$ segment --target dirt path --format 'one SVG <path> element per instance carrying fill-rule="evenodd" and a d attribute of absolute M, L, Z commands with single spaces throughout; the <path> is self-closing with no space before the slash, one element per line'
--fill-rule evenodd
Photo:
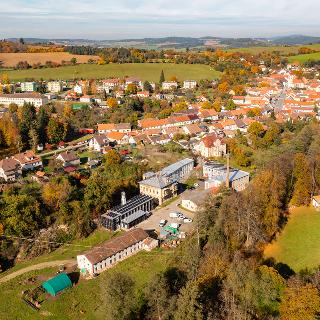
<path fill-rule="evenodd" d="M 77 262 L 74 260 L 55 260 L 57 261 L 53 261 L 45 262 L 41 263 L 24 268 L 5 276 L 1 278 L 0 279 L 0 283 L 3 283 L 8 281 L 16 277 L 28 272 L 36 270 L 39 270 L 52 267 L 58 267 L 59 265 L 74 264 Z"/>

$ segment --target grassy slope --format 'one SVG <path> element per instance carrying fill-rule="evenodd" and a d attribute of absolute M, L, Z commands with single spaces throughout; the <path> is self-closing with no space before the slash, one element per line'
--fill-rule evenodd
<path fill-rule="evenodd" d="M 317 267 L 320 263 L 320 212 L 318 212 L 312 208 L 301 207 L 292 210 L 287 224 L 277 240 L 267 247 L 265 251 L 265 256 L 275 258 L 277 262 L 287 263 L 293 270 L 298 271 L 305 268 L 312 268 Z"/>
<path fill-rule="evenodd" d="M 49 261 L 60 260 L 75 259 L 77 255 L 87 250 L 91 247 L 111 238 L 113 236 L 115 236 L 120 233 L 114 234 L 105 230 L 101 229 L 97 230 L 88 237 L 84 239 L 72 242 L 73 245 L 65 245 L 61 247 L 49 254 L 45 254 L 39 257 L 19 263 L 17 265 L 3 273 L 0 274 L 0 277 L 4 276 L 13 272 L 32 265 L 40 263 Z"/>
<path fill-rule="evenodd" d="M 307 61 L 308 60 L 320 60 L 320 52 L 316 52 L 318 53 L 305 54 L 301 55 L 296 55 L 288 58 L 289 62 L 296 62 L 303 63 Z"/>
<path fill-rule="evenodd" d="M 206 65 L 174 64 L 158 63 L 160 64 L 119 64 L 97 65 L 82 64 L 75 66 L 70 66 L 57 68 L 35 69 L 22 70 L 6 71 L 10 79 L 15 81 L 22 80 L 26 78 L 42 79 L 62 79 L 85 78 L 98 78 L 116 77 L 135 76 L 145 80 L 154 81 L 158 82 L 160 76 L 161 70 L 163 70 L 167 79 L 174 75 L 180 80 L 192 79 L 196 80 L 205 79 L 213 79 L 218 77 L 220 73 L 210 69 L 210 67 Z"/>
<path fill-rule="evenodd" d="M 0 303 L 0 320 L 25 319 L 35 320 L 47 318 L 51 320 L 94 320 L 105 319 L 100 309 L 100 287 L 111 272 L 125 272 L 131 275 L 135 282 L 136 286 L 137 296 L 140 296 L 141 291 L 154 274 L 166 268 L 167 261 L 170 256 L 167 252 L 163 252 L 160 250 L 155 250 L 149 253 L 142 252 L 120 263 L 111 269 L 107 270 L 98 277 L 92 280 L 81 280 L 78 285 L 66 291 L 55 299 L 46 300 L 42 305 L 41 311 L 52 315 L 46 317 L 33 310 L 20 299 L 21 291 L 27 289 L 34 288 L 37 284 L 26 284 L 24 280 L 38 275 L 52 277 L 56 270 L 48 269 L 29 273 L 1 285 L 0 297 L 0 301 L 6 301 L 6 303 Z M 42 283 L 38 280 L 37 285 Z"/>

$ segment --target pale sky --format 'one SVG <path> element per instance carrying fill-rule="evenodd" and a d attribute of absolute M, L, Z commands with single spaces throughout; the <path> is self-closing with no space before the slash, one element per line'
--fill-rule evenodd
<path fill-rule="evenodd" d="M 170 36 L 181 36 L 262 37 L 297 34 L 320 36 L 320 0 L 147 0 L 86 0 L 0 0 L 0 38 L 16 37 L 106 39 L 115 39 Z"/>

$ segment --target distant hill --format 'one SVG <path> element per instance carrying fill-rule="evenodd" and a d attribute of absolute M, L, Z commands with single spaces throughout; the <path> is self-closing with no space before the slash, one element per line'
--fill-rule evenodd
<path fill-rule="evenodd" d="M 269 39 L 275 44 L 286 45 L 302 45 L 309 44 L 320 43 L 320 37 L 316 37 L 300 35 L 291 35 L 289 36 L 277 37 Z"/>
<path fill-rule="evenodd" d="M 316 37 L 300 35 L 288 35 L 290 36 L 285 36 L 269 38 L 229 38 L 208 36 L 196 38 L 194 37 L 174 37 L 151 38 L 131 39 L 109 40 L 68 39 L 49 39 L 25 38 L 24 41 L 31 44 L 42 44 L 53 43 L 58 45 L 77 46 L 111 47 L 122 47 L 129 48 L 133 47 L 141 49 L 156 49 L 158 50 L 171 48 L 176 49 L 184 49 L 188 48 L 193 49 L 200 49 L 206 47 L 210 47 L 215 48 L 219 47 L 226 48 L 243 48 L 259 46 L 288 45 L 303 45 L 313 43 L 320 43 L 320 37 Z M 10 38 L 9 41 L 18 41 L 18 38 Z"/>

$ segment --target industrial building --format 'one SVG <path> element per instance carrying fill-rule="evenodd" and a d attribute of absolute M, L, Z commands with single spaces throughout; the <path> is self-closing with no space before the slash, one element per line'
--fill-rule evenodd
<path fill-rule="evenodd" d="M 143 180 L 139 182 L 140 188 L 140 193 L 155 198 L 157 202 L 160 206 L 164 202 L 178 195 L 178 183 L 188 176 L 194 167 L 194 160 L 192 159 L 186 158 L 166 167 L 157 173 L 149 172 L 144 175 Z"/>
<path fill-rule="evenodd" d="M 154 199 L 147 195 L 140 194 L 127 201 L 126 200 L 125 193 L 122 193 L 121 201 L 121 205 L 114 207 L 107 212 L 101 216 L 101 222 L 104 227 L 110 230 L 116 230 L 121 228 L 125 229 L 129 229 L 146 219 L 149 215 L 154 205 Z"/>
<path fill-rule="evenodd" d="M 248 186 L 250 179 L 250 174 L 247 172 L 233 168 L 217 162 L 212 161 L 206 162 L 203 166 L 203 176 L 208 179 L 205 182 L 205 189 L 217 188 L 224 184 L 236 191 L 243 191 Z"/>
<path fill-rule="evenodd" d="M 93 248 L 81 255 L 77 256 L 78 267 L 82 273 L 88 273 L 92 275 L 111 267 L 118 262 L 123 260 L 133 255 L 142 250 L 146 250 L 149 251 L 158 246 L 158 241 L 149 237 L 146 231 L 140 228 L 137 228 L 127 232 L 123 235 L 116 237 L 104 242 L 98 246 Z"/>

